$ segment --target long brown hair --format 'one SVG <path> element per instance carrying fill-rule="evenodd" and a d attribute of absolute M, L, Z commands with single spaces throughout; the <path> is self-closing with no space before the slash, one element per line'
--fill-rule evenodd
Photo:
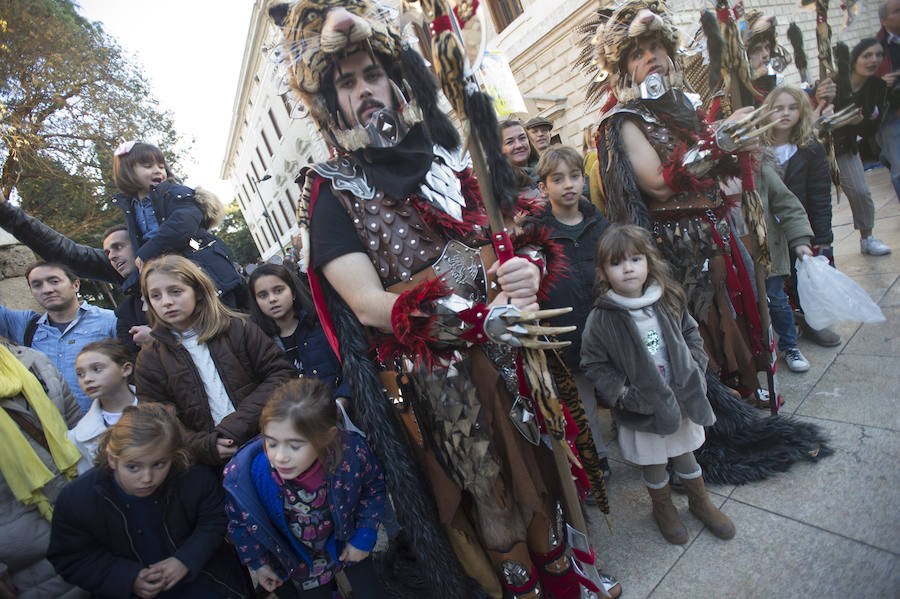
<path fill-rule="evenodd" d="M 108 464 L 108 457 L 118 459 L 126 449 L 151 446 L 168 448 L 172 461 L 172 467 L 178 471 L 186 470 L 191 464 L 190 455 L 184 442 L 184 431 L 173 406 L 155 402 L 141 402 L 134 406 L 129 406 L 124 409 L 118 422 L 109 428 L 102 436 L 94 460 L 94 465 L 103 466 Z"/>
<path fill-rule="evenodd" d="M 219 300 L 217 291 L 213 282 L 197 264 L 180 255 L 164 255 L 149 262 L 143 268 L 141 274 L 141 292 L 148 305 L 147 316 L 152 329 L 172 330 L 156 312 L 149 300 L 148 279 L 153 274 L 167 274 L 176 278 L 194 290 L 196 303 L 193 314 L 192 329 L 198 334 L 198 343 L 205 343 L 214 337 L 227 331 L 230 327 L 232 318 L 246 319 L 245 315 L 235 312 L 227 307 Z"/>
<path fill-rule="evenodd" d="M 332 430 L 341 422 L 340 410 L 332 393 L 326 384 L 317 378 L 307 377 L 298 379 L 292 379 L 279 386 L 265 405 L 260 416 L 259 427 L 262 432 L 268 423 L 274 421 L 288 420 L 296 431 L 312 445 L 326 472 L 332 472 L 340 462 L 341 454 L 341 437 Z"/>
<path fill-rule="evenodd" d="M 113 157 L 113 182 L 121 192 L 130 196 L 135 196 L 144 189 L 138 181 L 134 171 L 135 165 L 160 163 L 164 165 L 167 179 L 176 182 L 180 182 L 172 173 L 161 150 L 152 144 L 137 142 L 127 153 Z"/>
<path fill-rule="evenodd" d="M 599 297 L 611 289 L 606 279 L 605 268 L 607 264 L 619 262 L 632 255 L 644 254 L 647 261 L 648 275 L 643 287 L 644 292 L 652 282 L 658 283 L 662 291 L 660 302 L 674 315 L 678 316 L 685 309 L 687 302 L 685 293 L 671 275 L 669 266 L 660 253 L 647 230 L 634 225 L 611 225 L 600 237 L 597 244 L 595 259 L 596 278 L 595 295 Z"/>

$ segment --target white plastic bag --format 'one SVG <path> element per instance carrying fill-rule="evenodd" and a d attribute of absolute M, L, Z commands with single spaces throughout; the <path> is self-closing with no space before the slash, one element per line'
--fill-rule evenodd
<path fill-rule="evenodd" d="M 864 289 L 847 276 L 829 265 L 828 259 L 823 256 L 812 257 L 808 256 L 802 260 L 798 259 L 796 265 L 798 294 L 807 324 L 813 329 L 823 329 L 841 321 L 882 322 L 886 319 L 880 309 L 872 300 Z"/>

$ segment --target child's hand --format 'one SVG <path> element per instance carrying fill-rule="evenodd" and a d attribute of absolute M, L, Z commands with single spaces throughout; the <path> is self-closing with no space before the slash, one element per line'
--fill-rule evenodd
<path fill-rule="evenodd" d="M 143 345 L 151 342 L 152 338 L 150 334 L 151 328 L 147 325 L 137 325 L 130 328 L 128 332 L 132 336 L 133 342 L 139 346 L 143 346 Z"/>
<path fill-rule="evenodd" d="M 143 599 L 151 599 L 161 592 L 164 586 L 163 580 L 161 574 L 157 571 L 150 568 L 145 568 L 140 570 L 133 583 L 132 587 L 134 594 Z"/>
<path fill-rule="evenodd" d="M 256 570 L 254 572 L 260 585 L 268 592 L 272 592 L 282 584 L 281 580 L 268 565 L 264 565 Z"/>
<path fill-rule="evenodd" d="M 813 256 L 813 252 L 809 245 L 802 244 L 795 247 L 795 251 L 796 255 L 801 261 L 807 256 Z"/>
<path fill-rule="evenodd" d="M 143 262 L 141 258 L 136 256 L 135 261 L 135 265 L 139 273 L 140 273 L 143 267 Z"/>
<path fill-rule="evenodd" d="M 221 460 L 228 460 L 236 453 L 237 449 L 232 439 L 222 438 L 218 438 L 216 441 L 216 449 Z"/>
<path fill-rule="evenodd" d="M 369 555 L 369 551 L 363 551 L 358 549 L 348 542 L 344 548 L 338 560 L 344 563 L 356 563 L 362 561 Z"/>
<path fill-rule="evenodd" d="M 163 590 L 168 590 L 175 586 L 178 582 L 188 574 L 189 570 L 180 560 L 174 557 L 171 557 L 151 565 L 150 570 L 160 575 L 163 586 Z"/>

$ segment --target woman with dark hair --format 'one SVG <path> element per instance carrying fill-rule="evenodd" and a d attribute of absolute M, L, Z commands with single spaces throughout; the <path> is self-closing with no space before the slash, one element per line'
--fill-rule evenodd
<path fill-rule="evenodd" d="M 540 155 L 531 138 L 520 121 L 513 119 L 508 119 L 498 123 L 501 135 L 502 150 L 513 167 L 516 177 L 520 192 L 525 192 L 537 189 L 538 183 L 536 168 Z"/>
<path fill-rule="evenodd" d="M 835 153 L 841 177 L 841 188 L 848 198 L 853 216 L 853 224 L 860 234 L 861 253 L 878 256 L 889 254 L 891 250 L 887 245 L 872 236 L 875 218 L 874 202 L 865 179 L 861 154 L 878 156 L 878 152 L 866 151 L 874 145 L 874 138 L 887 109 L 886 83 L 875 74 L 883 59 L 884 47 L 877 38 L 864 38 L 850 52 L 850 93 L 840 91 L 835 100 L 835 112 L 853 103 L 860 108 L 860 115 L 846 126 L 836 129 L 833 136 Z"/>
<path fill-rule="evenodd" d="M 340 363 L 333 351 L 319 323 L 311 295 L 307 286 L 285 266 L 273 264 L 263 264 L 254 270 L 249 280 L 249 287 L 254 300 L 250 306 L 250 317 L 287 355 L 299 376 L 313 376 L 324 381 L 337 398 L 349 398 L 350 392 L 347 383 L 343 380 Z"/>

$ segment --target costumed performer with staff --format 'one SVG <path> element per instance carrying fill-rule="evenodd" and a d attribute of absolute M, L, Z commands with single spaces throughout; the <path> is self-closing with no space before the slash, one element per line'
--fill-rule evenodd
<path fill-rule="evenodd" d="M 720 380 L 753 400 L 759 398 L 760 317 L 752 284 L 753 262 L 728 220 L 729 208 L 719 184 L 740 174 L 734 153 L 755 147 L 754 126 L 761 117 L 746 109 L 733 113 L 726 125 L 715 130 L 697 109 L 699 99 L 683 89 L 683 75 L 676 67 L 679 35 L 663 2 L 656 0 L 627 0 L 612 8 L 600 9 L 598 17 L 582 27 L 590 41 L 579 62 L 594 76 L 587 95 L 588 102 L 603 100 L 597 144 L 599 169 L 608 218 L 614 223 L 633 223 L 650 230 L 659 248 L 686 293 L 688 311 L 697 321 L 709 363 L 707 374 L 708 395 L 718 422 L 707 430 L 707 443 L 696 453 L 708 481 L 739 483 L 762 479 L 800 459 L 814 460 L 827 454 L 819 429 L 778 417 L 758 419 L 748 405 L 736 401 Z"/>
<path fill-rule="evenodd" d="M 309 226 L 311 287 L 322 322 L 339 355 L 353 398 L 352 411 L 385 470 L 387 486 L 417 561 L 415 575 L 426 583 L 419 596 L 478 597 L 482 591 L 463 575 L 458 563 L 491 594 L 523 599 L 580 597 L 580 587 L 566 555 L 565 535 L 557 519 L 558 478 L 548 448 L 540 443 L 535 416 L 516 375 L 516 345 L 540 343 L 520 327 L 508 327 L 501 318 L 489 318 L 493 304 L 508 311 L 507 302 L 523 312 L 536 310 L 542 274 L 554 269 L 538 235 L 513 241 L 518 257 L 489 269 L 485 211 L 466 156 L 461 154 L 459 135 L 438 107 L 434 78 L 385 8 L 366 1 L 322 2 L 305 1 L 271 8 L 270 12 L 286 38 L 278 50 L 290 72 L 292 86 L 338 157 L 331 161 L 306 167 L 298 179 L 304 189 L 297 220 Z M 411 434 L 403 430 L 392 401 L 400 398 L 415 409 Z M 603 579 L 606 593 L 617 597 L 622 588 L 609 577 Z M 378 343 L 378 360 L 368 349 Z M 395 370 L 379 380 L 379 370 Z M 548 315 L 531 312 L 532 321 Z M 545 333 L 544 327 L 536 327 L 534 337 Z M 403 596 L 417 596 L 406 587 Z M 489 289 L 497 295 L 490 304 Z"/>

